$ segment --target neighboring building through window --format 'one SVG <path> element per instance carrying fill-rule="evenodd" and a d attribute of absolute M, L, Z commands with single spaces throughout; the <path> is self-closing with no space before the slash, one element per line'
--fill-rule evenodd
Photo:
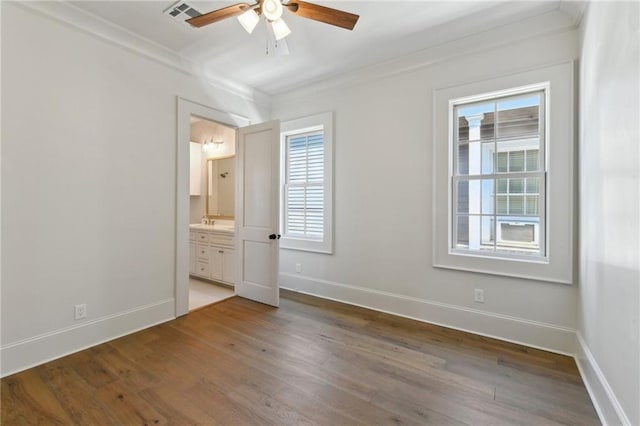
<path fill-rule="evenodd" d="M 332 113 L 327 113 L 282 123 L 282 182 L 283 186 L 282 197 L 282 233 L 281 248 L 296 249 L 328 253 L 332 251 Z"/>
<path fill-rule="evenodd" d="M 546 186 L 545 149 L 545 89 L 540 89 L 512 95 L 462 102 L 452 104 L 453 112 L 452 162 L 452 207 L 451 248 L 453 252 L 509 257 L 545 257 L 545 190 Z"/>

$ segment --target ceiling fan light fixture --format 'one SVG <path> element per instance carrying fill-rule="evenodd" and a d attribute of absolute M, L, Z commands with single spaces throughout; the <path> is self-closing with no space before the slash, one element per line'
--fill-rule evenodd
<path fill-rule="evenodd" d="M 265 17 L 270 21 L 276 21 L 281 18 L 283 12 L 283 8 L 282 4 L 280 0 L 264 0 L 261 5 L 261 10 Z"/>
<path fill-rule="evenodd" d="M 252 33 L 258 23 L 260 19 L 258 14 L 256 13 L 254 9 L 251 9 L 238 16 L 238 20 L 244 29 L 250 34 Z"/>
<path fill-rule="evenodd" d="M 280 18 L 270 23 L 271 24 L 275 38 L 275 40 L 280 40 L 286 37 L 291 33 L 290 29 L 282 18 Z"/>

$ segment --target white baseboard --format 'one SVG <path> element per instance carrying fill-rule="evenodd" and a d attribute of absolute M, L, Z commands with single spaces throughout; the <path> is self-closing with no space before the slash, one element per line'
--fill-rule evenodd
<path fill-rule="evenodd" d="M 579 370 L 588 392 L 601 421 L 605 425 L 631 425 L 630 421 L 623 409 L 586 343 L 580 333 L 577 332 L 577 345 L 575 358 Z"/>
<path fill-rule="evenodd" d="M 576 331 L 570 328 L 453 305 L 380 291 L 339 283 L 286 273 L 280 273 L 280 286 L 286 289 L 367 308 L 442 326 L 562 354 L 574 356 L 576 343 Z"/>
<path fill-rule="evenodd" d="M 2 362 L 0 372 L 0 377 L 4 377 L 61 357 L 149 327 L 153 325 L 173 319 L 175 312 L 175 300 L 172 298 L 100 318 L 62 329 L 9 344 L 0 347 L 0 358 Z"/>

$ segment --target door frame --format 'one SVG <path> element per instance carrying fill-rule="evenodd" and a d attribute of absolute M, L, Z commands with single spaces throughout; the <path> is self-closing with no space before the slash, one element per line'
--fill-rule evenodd
<path fill-rule="evenodd" d="M 190 136 L 190 118 L 192 114 L 234 129 L 250 125 L 251 121 L 249 118 L 236 114 L 215 109 L 205 105 L 178 96 L 176 97 L 177 119 L 176 142 L 176 213 L 175 236 L 175 318 L 188 313 L 189 289 L 189 235 L 190 199 L 189 190 L 190 152 L 189 148 Z M 236 138 L 236 151 L 237 149 L 237 136 Z"/>

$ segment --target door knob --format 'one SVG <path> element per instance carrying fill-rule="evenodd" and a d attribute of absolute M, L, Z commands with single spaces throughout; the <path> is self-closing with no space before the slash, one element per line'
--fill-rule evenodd
<path fill-rule="evenodd" d="M 274 240 L 276 239 L 276 234 L 270 234 L 269 237 L 269 239 Z"/>

